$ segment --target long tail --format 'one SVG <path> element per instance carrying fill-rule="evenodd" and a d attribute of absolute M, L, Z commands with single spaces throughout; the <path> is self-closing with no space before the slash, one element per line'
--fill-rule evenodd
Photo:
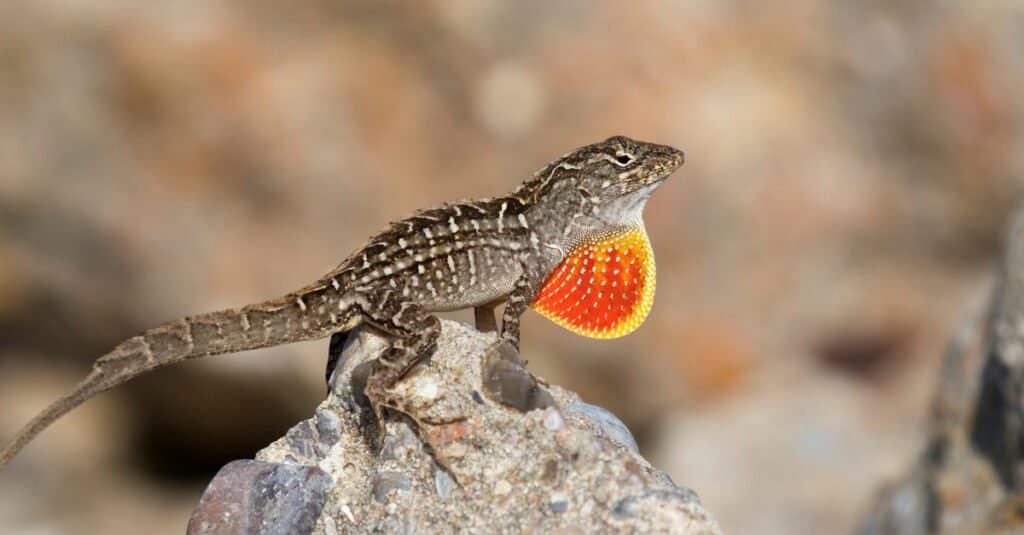
<path fill-rule="evenodd" d="M 319 287 L 262 304 L 185 318 L 156 327 L 125 341 L 96 361 L 90 374 L 70 392 L 51 404 L 22 428 L 0 453 L 0 471 L 27 444 L 56 420 L 94 396 L 154 369 L 192 358 L 235 352 L 324 337 L 348 323 L 350 319 L 333 317 L 330 322 L 318 314 L 311 314 L 305 303 L 327 302 Z"/>

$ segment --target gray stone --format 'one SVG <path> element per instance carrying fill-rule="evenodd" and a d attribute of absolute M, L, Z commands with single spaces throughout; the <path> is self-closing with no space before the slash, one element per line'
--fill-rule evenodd
<path fill-rule="evenodd" d="M 448 473 L 441 469 L 435 470 L 434 480 L 436 489 L 439 496 L 443 499 L 447 500 L 451 495 L 457 484 Z"/>
<path fill-rule="evenodd" d="M 376 501 L 383 504 L 387 502 L 389 493 L 393 490 L 408 490 L 411 485 L 411 481 L 410 477 L 399 472 L 385 471 L 379 473 L 374 477 L 373 482 L 372 492 Z"/>
<path fill-rule="evenodd" d="M 318 468 L 238 459 L 224 466 L 209 485 L 189 521 L 187 534 L 307 534 L 312 532 L 324 504 L 325 493 L 331 482 L 330 476 Z"/>
<path fill-rule="evenodd" d="M 624 423 L 611 412 L 601 407 L 580 401 L 575 401 L 569 407 L 567 412 L 581 415 L 592 420 L 612 439 L 626 447 L 635 453 L 639 453 L 639 448 L 634 438 Z"/>
<path fill-rule="evenodd" d="M 906 535 L 984 533 L 1024 533 L 1024 368 L 1024 208 L 1020 208 L 1008 236 L 1001 273 L 986 310 L 980 311 L 957 333 L 943 361 L 921 454 L 900 479 L 883 487 L 857 529 L 859 535 Z"/>
<path fill-rule="evenodd" d="M 678 487 L 638 455 L 628 430 L 607 411 L 582 403 L 574 393 L 536 381 L 513 356 L 492 350 L 495 336 L 445 320 L 434 357 L 417 367 L 392 389 L 384 423 L 382 449 L 375 448 L 378 427 L 361 396 L 365 370 L 387 343 L 367 328 L 349 335 L 339 357 L 332 392 L 309 423 L 301 423 L 257 455 L 259 461 L 292 463 L 324 470 L 333 480 L 321 513 L 315 520 L 314 533 L 382 533 L 523 532 L 596 533 L 605 532 L 720 533 L 717 525 L 691 490 Z M 230 510 L 235 516 L 248 514 L 245 507 Z M 307 447 L 310 441 L 331 447 Z"/>
<path fill-rule="evenodd" d="M 340 420 L 335 412 L 319 409 L 315 414 L 316 427 L 320 443 L 328 447 L 333 445 L 339 440 L 340 434 Z"/>

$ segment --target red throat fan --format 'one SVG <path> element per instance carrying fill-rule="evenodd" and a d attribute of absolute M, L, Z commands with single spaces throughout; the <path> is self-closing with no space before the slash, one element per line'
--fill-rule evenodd
<path fill-rule="evenodd" d="M 547 279 L 531 305 L 537 311 L 570 331 L 593 338 L 617 338 L 630 333 L 644 321 L 652 306 L 655 287 L 655 263 L 652 249 L 643 225 L 586 239 L 577 245 Z"/>

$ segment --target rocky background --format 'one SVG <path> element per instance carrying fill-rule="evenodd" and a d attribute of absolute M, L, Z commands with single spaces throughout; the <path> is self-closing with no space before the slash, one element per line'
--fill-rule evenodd
<path fill-rule="evenodd" d="M 37 410 L 77 382 L 94 358 L 141 329 L 176 316 L 255 301 L 289 291 L 323 274 L 388 220 L 445 200 L 501 193 L 569 148 L 620 133 L 684 148 L 688 164 L 651 199 L 645 219 L 659 260 L 658 294 L 652 316 L 635 335 L 611 342 L 583 340 L 532 314 L 524 320 L 524 354 L 534 372 L 624 419 L 650 463 L 696 491 L 726 533 L 814 533 L 851 531 L 872 507 L 880 483 L 903 477 L 927 440 L 929 402 L 946 342 L 985 300 L 1010 210 L 1024 189 L 1024 57 L 1020 53 L 1024 8 L 1017 2 L 583 2 L 470 0 L 417 2 L 17 0 L 0 4 L 0 437 L 8 437 Z M 134 533 L 141 524 L 153 533 L 181 533 L 205 483 L 230 459 L 249 457 L 304 418 L 323 400 L 324 341 L 184 364 L 101 397 L 52 429 L 0 476 L 0 527 L 9 531 Z"/>

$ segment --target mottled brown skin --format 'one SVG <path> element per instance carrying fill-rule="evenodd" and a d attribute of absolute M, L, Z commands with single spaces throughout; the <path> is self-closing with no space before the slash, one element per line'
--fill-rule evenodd
<path fill-rule="evenodd" d="M 369 324 L 393 337 L 393 342 L 375 362 L 365 390 L 376 412 L 389 405 L 387 391 L 421 360 L 433 353 L 440 329 L 439 319 L 430 313 L 474 307 L 479 328 L 496 331 L 493 306 L 505 301 L 499 339 L 519 349 L 519 320 L 550 273 L 582 237 L 640 223 L 642 207 L 655 188 L 683 163 L 683 153 L 671 147 L 642 142 L 619 136 L 577 149 L 545 166 L 508 196 L 450 204 L 424 211 L 391 224 L 316 283 L 277 299 L 244 307 L 182 318 L 162 325 L 126 340 L 97 360 L 91 373 L 74 389 L 33 418 L 0 453 L 0 470 L 32 439 L 54 421 L 93 396 L 151 370 L 192 358 L 235 352 L 319 338 L 348 331 L 361 324 Z"/>

